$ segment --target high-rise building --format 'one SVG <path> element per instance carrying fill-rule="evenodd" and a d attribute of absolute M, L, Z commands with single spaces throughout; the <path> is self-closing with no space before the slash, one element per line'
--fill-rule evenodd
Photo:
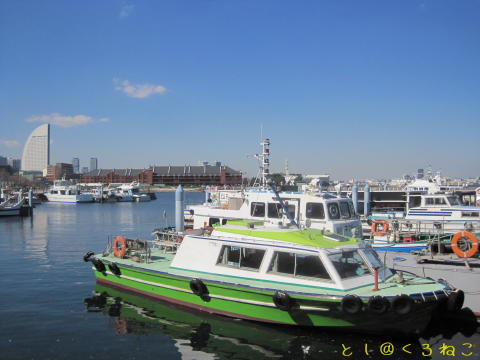
<path fill-rule="evenodd" d="M 8 165 L 7 160 L 7 158 L 2 156 L 0 156 L 0 166 L 3 165 Z"/>
<path fill-rule="evenodd" d="M 82 167 L 81 173 L 84 174 L 88 173 L 89 171 L 88 167 Z"/>
<path fill-rule="evenodd" d="M 76 158 L 76 157 L 72 159 L 72 162 L 73 170 L 75 174 L 79 174 L 80 172 L 80 162 L 79 158 Z"/>
<path fill-rule="evenodd" d="M 423 179 L 424 177 L 424 170 L 425 169 L 421 168 L 417 170 L 417 179 Z"/>
<path fill-rule="evenodd" d="M 91 157 L 90 160 L 90 171 L 95 170 L 99 169 L 98 168 L 98 161 L 96 157 Z"/>
<path fill-rule="evenodd" d="M 10 165 L 14 171 L 19 171 L 21 167 L 21 160 L 19 159 L 8 158 L 7 161 L 9 166 Z"/>
<path fill-rule="evenodd" d="M 24 146 L 21 164 L 21 171 L 32 171 L 41 172 L 48 167 L 50 160 L 50 124 L 45 124 L 38 127 L 31 133 Z"/>

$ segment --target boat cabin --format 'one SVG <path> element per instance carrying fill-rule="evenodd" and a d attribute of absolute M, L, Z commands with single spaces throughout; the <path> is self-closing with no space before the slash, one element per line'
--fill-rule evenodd
<path fill-rule="evenodd" d="M 308 229 L 277 230 L 266 225 L 253 225 L 254 229 L 236 225 L 216 227 L 211 236 L 186 236 L 172 261 L 171 268 L 176 270 L 200 272 L 223 277 L 238 277 L 243 279 L 250 278 L 253 282 L 262 281 L 295 285 L 308 285 L 336 289 L 346 289 L 371 283 L 375 267 L 379 268 L 379 276 L 381 280 L 392 275 L 391 271 L 383 265 L 376 252 L 368 245 L 340 235 Z"/>
<path fill-rule="evenodd" d="M 194 222 L 194 229 L 217 224 L 225 225 L 229 219 L 246 219 L 252 221 L 274 221 L 285 225 L 290 223 L 292 218 L 298 224 L 307 228 L 322 229 L 348 236 L 361 237 L 361 226 L 358 216 L 355 212 L 352 200 L 348 198 L 343 198 L 327 193 L 315 193 L 283 192 L 279 194 L 284 206 L 281 205 L 273 192 L 267 191 L 254 190 L 245 192 L 237 191 L 222 191 L 210 193 L 205 204 L 192 206 L 188 208 Z"/>

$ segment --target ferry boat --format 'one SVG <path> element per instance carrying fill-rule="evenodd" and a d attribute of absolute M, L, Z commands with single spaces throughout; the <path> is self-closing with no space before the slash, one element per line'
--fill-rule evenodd
<path fill-rule="evenodd" d="M 277 324 L 335 328 L 374 332 L 416 333 L 425 327 L 436 310 L 457 312 L 463 304 L 463 292 L 445 283 L 413 275 L 396 273 L 385 266 L 372 248 L 360 240 L 314 229 L 301 229 L 283 224 L 242 222 L 238 220 L 201 234 L 190 235 L 188 231 L 180 234 L 166 234 L 164 239 L 151 244 L 143 240 L 133 240 L 118 236 L 110 243 L 105 252 L 99 255 L 89 252 L 84 255 L 84 261 L 92 263 L 97 283 L 116 287 L 187 307 L 231 317 Z"/>
<path fill-rule="evenodd" d="M 79 186 L 74 184 L 67 180 L 63 179 L 61 180 L 55 180 L 53 186 L 44 194 L 49 202 L 60 203 L 86 203 L 95 201 L 91 193 L 82 193 Z"/>
<path fill-rule="evenodd" d="M 339 196 L 334 193 L 323 191 L 319 187 L 308 188 L 304 191 L 278 192 L 270 180 L 269 162 L 270 151 L 269 147 L 270 143 L 269 138 L 261 141 L 262 153 L 255 156 L 259 159 L 260 167 L 258 181 L 254 186 L 246 189 L 235 190 L 212 187 L 206 189 L 206 200 L 204 204 L 198 205 L 192 205 L 187 208 L 188 213 L 187 218 L 193 220 L 193 228 L 200 228 L 217 224 L 225 224 L 228 220 L 241 219 L 252 221 L 273 221 L 282 222 L 291 217 L 293 222 L 307 228 L 317 229 L 354 237 L 361 238 L 362 234 L 361 222 L 355 211 L 352 200 L 348 198 Z"/>

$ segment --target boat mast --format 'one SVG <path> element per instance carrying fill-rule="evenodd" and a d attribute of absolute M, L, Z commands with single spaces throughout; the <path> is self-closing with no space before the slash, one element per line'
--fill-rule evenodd
<path fill-rule="evenodd" d="M 259 163 L 259 173 L 255 180 L 254 187 L 258 186 L 264 189 L 268 189 L 268 181 L 267 177 L 270 176 L 270 172 L 269 168 L 270 162 L 270 141 L 268 138 L 261 140 L 260 145 L 262 148 L 262 154 L 255 154 L 254 157 L 258 159 Z"/>

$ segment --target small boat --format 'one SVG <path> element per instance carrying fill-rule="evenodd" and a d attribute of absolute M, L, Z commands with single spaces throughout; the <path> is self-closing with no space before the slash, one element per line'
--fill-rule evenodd
<path fill-rule="evenodd" d="M 58 203 L 88 203 L 94 201 L 93 195 L 90 193 L 83 193 L 78 185 L 76 185 L 69 181 L 64 179 L 60 180 L 55 180 L 53 185 L 48 191 L 45 195 L 49 202 Z"/>
<path fill-rule="evenodd" d="M 21 194 L 20 192 L 17 197 L 13 194 L 4 201 L 5 202 L 0 203 L 0 216 L 17 216 L 21 215 L 22 206 L 24 205 L 25 201 Z"/>
<path fill-rule="evenodd" d="M 357 239 L 315 229 L 301 229 L 277 222 L 255 223 L 246 221 L 242 224 L 239 220 L 209 229 L 166 234 L 153 242 L 129 239 L 119 235 L 109 243 L 105 252 L 99 255 L 89 252 L 85 254 L 84 261 L 91 262 L 98 283 L 116 287 L 187 307 L 231 317 L 277 324 L 345 329 L 372 332 L 416 333 L 425 328 L 436 311 L 453 312 L 459 311 L 463 303 L 463 292 L 443 282 L 414 275 L 397 273 L 384 265 L 375 251 L 369 244 Z"/>

